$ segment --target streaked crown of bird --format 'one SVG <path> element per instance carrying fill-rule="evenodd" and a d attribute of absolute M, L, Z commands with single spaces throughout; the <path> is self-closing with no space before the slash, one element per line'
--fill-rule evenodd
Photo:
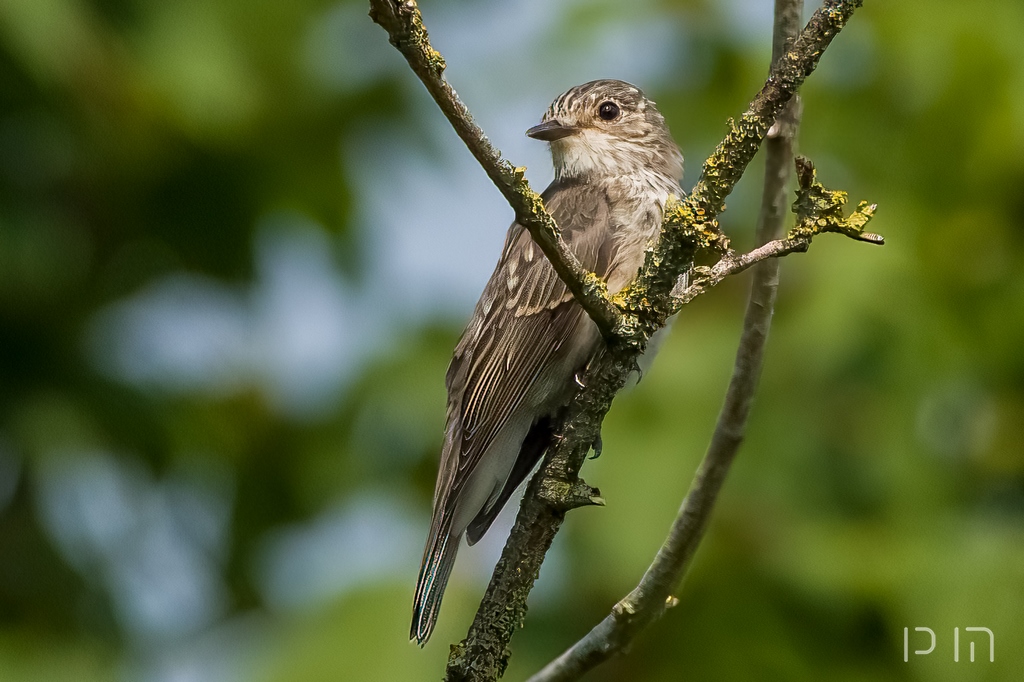
<path fill-rule="evenodd" d="M 430 637 L 463 535 L 471 546 L 481 538 L 521 482 L 528 476 L 553 440 L 560 415 L 579 387 L 574 379 L 601 350 L 604 342 L 595 324 L 575 300 L 526 229 L 514 222 L 509 229 L 503 252 L 456 347 L 446 377 L 448 400 L 441 458 L 434 496 L 432 518 L 416 589 L 410 637 L 422 645 Z M 529 137 L 549 142 L 556 176 L 542 196 L 564 239 L 585 268 L 603 278 L 614 295 L 636 276 L 646 249 L 658 233 L 667 197 L 679 194 L 684 160 L 660 112 L 639 88 L 620 80 L 596 80 L 572 88 L 555 99 L 538 125 L 526 131 Z"/>

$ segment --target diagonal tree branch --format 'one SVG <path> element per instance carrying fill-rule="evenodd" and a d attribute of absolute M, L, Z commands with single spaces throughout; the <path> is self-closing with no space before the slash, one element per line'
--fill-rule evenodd
<path fill-rule="evenodd" d="M 528 230 L 576 299 L 591 317 L 605 336 L 609 338 L 616 334 L 624 316 L 608 296 L 606 283 L 584 267 L 562 239 L 555 221 L 545 209 L 541 197 L 533 191 L 525 178 L 525 168 L 517 167 L 502 157 L 473 119 L 469 111 L 443 75 L 446 65 L 443 57 L 431 45 L 415 0 L 371 0 L 370 18 L 387 30 L 391 43 L 401 52 L 465 144 L 512 207 L 517 221 Z"/>
<path fill-rule="evenodd" d="M 494 150 L 443 77 L 444 61 L 430 46 L 414 0 L 371 0 L 371 16 L 388 31 L 392 43 L 402 52 L 462 138 L 516 211 L 517 220 L 527 227 L 575 296 L 604 332 L 609 346 L 588 367 L 581 390 L 568 407 L 557 442 L 548 452 L 538 474 L 531 479 L 514 526 L 466 639 L 451 648 L 446 680 L 495 680 L 503 674 L 510 654 L 508 642 L 525 617 L 526 601 L 550 544 L 569 508 L 599 503 L 599 491 L 586 485 L 577 475 L 613 399 L 634 370 L 649 338 L 681 305 L 716 285 L 725 277 L 764 260 L 806 249 L 814 235 L 831 230 L 866 241 L 882 241 L 862 231 L 874 208 L 863 203 L 849 219 L 842 216 L 845 193 L 829 191 L 814 182 L 812 165 L 806 163 L 807 181 L 797 205 L 804 218 L 786 240 L 776 240 L 748 254 L 736 255 L 718 228 L 717 219 L 726 199 L 778 117 L 862 0 L 826 0 L 782 59 L 776 61 L 766 84 L 705 165 L 693 194 L 666 210 L 659 242 L 652 248 L 635 282 L 611 301 L 601 281 L 583 269 L 561 241 L 556 226 L 522 176 L 522 169 L 515 169 Z M 677 299 L 670 294 L 680 274 L 687 270 L 697 250 L 712 250 L 723 256 L 713 268 L 700 269 L 693 284 Z"/>

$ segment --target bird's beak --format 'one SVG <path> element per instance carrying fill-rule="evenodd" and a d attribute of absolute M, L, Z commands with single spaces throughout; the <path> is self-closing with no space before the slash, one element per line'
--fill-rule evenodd
<path fill-rule="evenodd" d="M 561 139 L 578 132 L 578 128 L 564 125 L 556 120 L 550 120 L 526 130 L 526 135 L 531 138 L 550 142 Z"/>

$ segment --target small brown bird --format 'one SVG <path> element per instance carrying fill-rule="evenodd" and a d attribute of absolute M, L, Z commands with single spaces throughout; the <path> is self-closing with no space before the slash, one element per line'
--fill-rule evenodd
<path fill-rule="evenodd" d="M 603 341 L 595 324 L 577 303 L 525 228 L 515 223 L 509 229 L 503 253 L 454 352 L 445 380 L 448 394 L 445 436 L 434 497 L 432 521 L 417 584 L 410 637 L 424 645 L 434 628 L 442 598 L 463 534 L 471 546 L 481 538 L 517 487 L 532 470 L 552 440 L 554 420 L 575 392 L 574 378 L 600 350 Z M 681 195 L 682 155 L 655 105 L 635 86 L 619 80 L 597 80 L 572 88 L 554 101 L 540 123 L 525 134 L 550 143 L 556 177 L 542 196 L 564 239 L 584 266 L 604 279 L 613 295 L 635 278 L 646 248 L 657 234 L 668 195 Z"/>

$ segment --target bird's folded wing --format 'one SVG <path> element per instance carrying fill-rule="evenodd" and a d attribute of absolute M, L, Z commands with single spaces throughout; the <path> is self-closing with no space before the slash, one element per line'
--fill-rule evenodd
<path fill-rule="evenodd" d="M 554 357 L 572 338 L 579 324 L 587 323 L 586 315 L 528 232 L 516 223 L 510 229 L 501 259 L 487 284 L 466 331 L 457 346 L 447 376 L 450 428 L 457 419 L 456 429 L 447 435 L 457 442 L 447 443 L 441 471 L 449 483 L 442 497 L 453 500 L 480 459 Z M 606 195 L 585 185 L 560 188 L 556 182 L 545 193 L 546 206 L 560 227 L 563 237 L 585 267 L 604 277 L 612 259 L 611 221 Z"/>

